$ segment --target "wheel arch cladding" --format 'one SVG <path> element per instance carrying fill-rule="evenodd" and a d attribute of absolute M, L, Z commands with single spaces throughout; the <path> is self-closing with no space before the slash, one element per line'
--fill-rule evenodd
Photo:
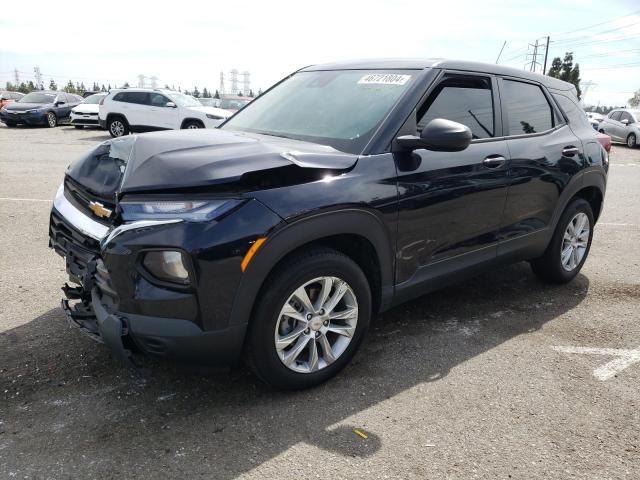
<path fill-rule="evenodd" d="M 264 282 L 275 267 L 291 254 L 301 249 L 314 245 L 330 247 L 347 255 L 362 268 L 369 281 L 375 310 L 384 310 L 390 303 L 393 292 L 393 251 L 390 238 L 382 221 L 373 213 L 363 210 L 347 210 L 319 214 L 291 223 L 271 235 L 255 255 L 244 274 L 234 300 L 231 318 L 231 324 L 245 324 L 249 322 L 255 302 Z"/>
<path fill-rule="evenodd" d="M 606 175 L 601 167 L 597 167 L 592 169 L 587 170 L 583 173 L 574 177 L 564 190 L 557 204 L 551 227 L 552 232 L 556 227 L 557 223 L 572 199 L 577 197 L 584 198 L 591 204 L 593 211 L 595 220 L 597 220 L 602 209 L 602 205 L 606 188 Z"/>
<path fill-rule="evenodd" d="M 599 216 L 601 212 L 603 200 L 603 195 L 600 189 L 595 186 L 589 186 L 584 188 L 577 192 L 574 198 L 577 197 L 585 199 L 590 205 L 593 213 L 594 221 L 597 221 Z"/>
<path fill-rule="evenodd" d="M 189 117 L 184 119 L 183 120 L 181 124 L 181 129 L 185 128 L 185 126 L 189 123 L 196 123 L 200 124 L 204 129 L 204 123 L 201 119 Z"/>

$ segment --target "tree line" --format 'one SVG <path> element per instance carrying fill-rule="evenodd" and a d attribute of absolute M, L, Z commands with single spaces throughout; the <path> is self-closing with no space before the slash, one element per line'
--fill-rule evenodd
<path fill-rule="evenodd" d="M 74 82 L 69 80 L 62 89 L 65 93 L 70 93 L 82 95 L 86 92 L 107 92 L 111 90 L 112 86 L 110 83 L 106 85 L 95 82 L 88 89 L 83 82 Z M 177 90 L 174 86 L 170 87 L 165 83 L 165 89 L 177 91 L 199 98 L 211 98 L 220 99 L 221 97 L 217 89 L 213 92 L 205 87 L 201 92 L 196 85 L 191 91 L 187 90 L 182 91 L 180 85 Z M 44 90 L 44 86 L 37 87 L 33 81 L 23 82 L 17 84 L 7 81 L 5 86 L 5 90 L 10 91 L 15 91 L 26 94 L 36 90 Z M 48 87 L 49 90 L 58 91 L 58 84 L 51 78 Z M 130 84 L 126 81 L 121 87 L 115 86 L 113 88 L 129 88 Z M 256 96 L 251 89 L 248 96 L 252 98 Z M 237 96 L 244 96 L 242 91 L 238 91 Z M 262 94 L 260 89 L 258 95 Z"/>

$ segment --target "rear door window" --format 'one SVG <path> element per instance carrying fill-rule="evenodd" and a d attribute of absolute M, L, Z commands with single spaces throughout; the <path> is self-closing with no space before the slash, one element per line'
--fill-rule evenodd
<path fill-rule="evenodd" d="M 149 105 L 149 96 L 147 92 L 126 92 L 124 97 L 126 102 L 136 104 L 145 105 Z"/>
<path fill-rule="evenodd" d="M 503 82 L 502 102 L 508 118 L 507 127 L 507 135 L 518 135 L 540 133 L 552 129 L 554 125 L 554 115 L 553 110 L 542 90 L 539 86 L 527 83 L 505 79 Z"/>
<path fill-rule="evenodd" d="M 418 130 L 420 131 L 433 119 L 442 118 L 463 124 L 470 128 L 474 139 L 495 137 L 493 99 L 491 85 L 491 79 L 486 77 L 460 76 L 453 76 L 442 81 L 430 95 L 426 102 L 418 111 Z"/>
<path fill-rule="evenodd" d="M 621 122 L 626 119 L 630 125 L 631 122 L 632 123 L 633 123 L 633 119 L 631 115 L 627 112 L 621 112 L 620 120 Z"/>

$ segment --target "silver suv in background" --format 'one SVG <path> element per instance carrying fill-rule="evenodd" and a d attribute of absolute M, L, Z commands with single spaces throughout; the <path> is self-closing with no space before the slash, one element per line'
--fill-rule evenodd
<path fill-rule="evenodd" d="M 599 123 L 599 131 L 610 136 L 613 142 L 625 143 L 629 148 L 633 148 L 637 146 L 640 138 L 640 110 L 633 109 L 617 109 L 612 111 Z"/>

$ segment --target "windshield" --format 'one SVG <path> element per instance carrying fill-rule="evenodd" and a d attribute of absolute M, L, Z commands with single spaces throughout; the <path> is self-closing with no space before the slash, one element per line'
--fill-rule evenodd
<path fill-rule="evenodd" d="M 103 98 L 107 95 L 91 95 L 83 100 L 82 104 L 98 104 L 102 98 Z"/>
<path fill-rule="evenodd" d="M 56 99 L 56 94 L 52 93 L 33 92 L 28 94 L 21 98 L 18 102 L 23 103 L 28 103 L 45 104 L 54 103 L 55 97 Z"/>
<path fill-rule="evenodd" d="M 337 71 L 323 71 L 299 72 L 258 98 L 224 124 L 221 128 L 232 129 L 309 141 L 327 145 L 351 153 L 360 153 L 372 136 L 379 125 L 411 82 L 414 71 L 352 70 Z"/>
<path fill-rule="evenodd" d="M 172 92 L 166 94 L 177 104 L 184 107 L 198 107 L 202 106 L 200 102 L 194 97 L 190 95 L 186 95 L 181 93 Z"/>
<path fill-rule="evenodd" d="M 248 99 L 221 99 L 219 108 L 233 110 L 238 110 L 246 105 L 251 101 Z"/>

